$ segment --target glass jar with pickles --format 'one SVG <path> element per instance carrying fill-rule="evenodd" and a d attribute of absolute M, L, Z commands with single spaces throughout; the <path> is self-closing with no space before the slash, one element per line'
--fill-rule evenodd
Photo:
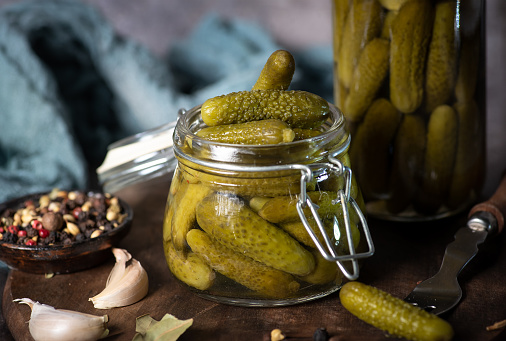
<path fill-rule="evenodd" d="M 373 246 L 362 211 L 363 203 L 361 193 L 351 173 L 348 154 L 349 136 L 343 116 L 337 108 L 325 102 L 326 109 L 322 117 L 314 121 L 311 113 L 299 118 L 310 125 L 287 124 L 276 119 L 269 119 L 230 125 L 226 122 L 216 126 L 209 127 L 209 109 L 203 105 L 184 112 L 178 120 L 174 134 L 174 152 L 178 161 L 167 201 L 163 231 L 163 242 L 167 264 L 174 277 L 192 291 L 204 298 L 227 304 L 247 306 L 273 306 L 294 304 L 315 299 L 337 291 L 345 278 L 358 278 L 359 260 L 373 254 Z M 263 97 L 276 91 L 255 91 Z M 227 117 L 235 116 L 228 112 Z"/>
<path fill-rule="evenodd" d="M 484 14 L 485 0 L 333 0 L 334 74 L 335 103 L 344 112 L 352 137 L 350 156 L 370 215 L 383 219 L 410 221 L 434 219 L 458 213 L 470 205 L 479 195 L 482 187 L 485 163 L 485 93 Z"/>

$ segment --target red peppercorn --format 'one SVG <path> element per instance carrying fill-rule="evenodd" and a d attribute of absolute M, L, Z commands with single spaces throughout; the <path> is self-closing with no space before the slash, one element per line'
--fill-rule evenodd
<path fill-rule="evenodd" d="M 3 227 L 0 227 L 0 233 L 4 233 L 5 231 Z"/>
<path fill-rule="evenodd" d="M 81 207 L 77 207 L 73 209 L 72 214 L 75 217 L 73 218 L 79 219 L 79 215 L 82 211 Z"/>
<path fill-rule="evenodd" d="M 17 234 L 19 230 L 17 226 L 13 225 L 10 225 L 7 229 L 7 231 L 13 234 Z"/>
<path fill-rule="evenodd" d="M 35 241 L 32 239 L 28 239 L 27 241 L 26 239 L 25 245 L 31 246 L 35 246 L 37 244 L 36 241 Z"/>
<path fill-rule="evenodd" d="M 43 228 L 41 228 L 38 233 L 39 237 L 41 238 L 45 238 L 49 236 L 49 231 Z"/>
<path fill-rule="evenodd" d="M 27 233 L 26 230 L 20 230 L 17 232 L 17 236 L 20 237 L 26 237 Z"/>
<path fill-rule="evenodd" d="M 32 227 L 37 230 L 39 230 L 43 228 L 43 225 L 41 221 L 35 219 L 35 220 L 32 221 Z"/>

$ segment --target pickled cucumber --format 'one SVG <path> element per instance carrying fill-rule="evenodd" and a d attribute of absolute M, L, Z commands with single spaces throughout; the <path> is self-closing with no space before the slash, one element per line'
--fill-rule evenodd
<path fill-rule="evenodd" d="M 329 107 L 327 102 L 322 98 L 317 95 L 308 92 L 302 91 L 264 90 L 257 90 L 253 91 L 244 91 L 232 93 L 212 98 L 205 101 L 201 108 L 201 115 L 205 124 L 212 126 L 226 124 L 241 123 L 258 120 L 269 119 L 278 119 L 283 121 L 293 128 L 313 128 L 318 127 L 329 117 Z"/>
<path fill-rule="evenodd" d="M 380 38 L 375 38 L 368 43 L 364 48 L 361 54 L 354 72 L 348 95 L 345 101 L 343 110 L 346 114 L 347 119 L 354 121 L 361 121 L 368 107 L 370 106 L 388 73 L 390 48 L 390 44 L 388 40 Z"/>
<path fill-rule="evenodd" d="M 279 228 L 263 219 L 239 198 L 234 196 L 215 193 L 208 196 L 198 204 L 196 212 L 197 221 L 200 227 L 216 240 L 235 251 L 243 254 L 271 267 L 296 275 L 306 275 L 314 270 L 315 262 L 313 255 L 286 233 Z"/>
<path fill-rule="evenodd" d="M 297 221 L 300 219 L 296 206 L 299 197 L 294 195 L 292 196 L 281 196 L 275 197 L 266 202 L 259 211 L 258 214 L 264 219 L 272 223 L 281 223 Z M 313 203 L 319 206 L 318 213 L 322 219 L 327 218 L 339 213 L 341 210 L 340 202 L 337 201 L 337 193 L 329 191 L 311 191 L 306 193 Z M 307 206 L 304 210 L 306 215 L 311 214 Z"/>
<path fill-rule="evenodd" d="M 427 52 L 432 30 L 433 14 L 433 9 L 431 3 L 425 0 L 415 0 L 406 2 L 401 8 L 392 25 L 390 63 L 390 98 L 393 105 L 400 111 L 404 113 L 413 113 L 422 103 L 424 91 L 424 70 Z"/>
<path fill-rule="evenodd" d="M 386 99 L 380 98 L 375 100 L 368 110 L 362 123 L 357 130 L 356 139 L 351 149 L 352 156 L 356 154 L 354 167 L 355 166 L 362 192 L 366 200 L 377 197 L 388 191 L 389 180 L 390 176 L 390 154 L 391 146 L 394 140 L 395 135 L 402 118 L 402 114 Z"/>
<path fill-rule="evenodd" d="M 381 14 L 381 6 L 377 0 L 353 0 L 346 18 L 346 22 L 343 31 L 337 66 L 337 72 L 339 79 L 345 87 L 349 89 L 351 85 L 354 71 L 363 48 L 369 41 L 380 34 L 382 25 Z"/>
<path fill-rule="evenodd" d="M 428 123 L 426 149 L 425 153 L 422 185 L 415 201 L 415 209 L 422 214 L 430 214 L 435 213 L 447 197 L 451 181 L 457 149 L 458 115 L 453 108 L 447 105 L 443 105 L 436 108 L 432 113 Z"/>
<path fill-rule="evenodd" d="M 295 69 L 295 61 L 292 55 L 288 51 L 282 50 L 277 50 L 269 57 L 257 80 L 252 89 L 253 90 L 264 90 L 273 89 L 286 90 L 289 88 Z"/>
<path fill-rule="evenodd" d="M 248 177 L 238 177 L 241 175 L 236 172 L 222 172 L 220 175 L 211 173 L 206 168 L 196 169 L 179 164 L 179 166 L 191 177 L 197 179 L 214 190 L 217 191 L 231 193 L 241 196 L 248 197 L 261 196 L 272 197 L 280 195 L 289 195 L 292 193 L 300 193 L 300 173 L 291 174 L 281 173 L 275 174 L 271 177 L 266 177 L 265 174 L 248 174 Z M 308 188 L 314 190 L 316 183 L 308 183 Z"/>
<path fill-rule="evenodd" d="M 389 182 L 389 197 L 386 202 L 388 212 L 395 213 L 403 212 L 411 203 L 415 194 L 421 183 L 421 171 L 423 168 L 425 147 L 426 143 L 426 128 L 424 119 L 420 116 L 416 115 L 404 115 L 396 135 L 393 148 L 393 154 L 392 169 Z"/>
<path fill-rule="evenodd" d="M 212 286 L 216 277 L 215 273 L 212 269 L 201 257 L 191 251 L 185 255 L 176 251 L 172 243 L 166 241 L 164 244 L 165 257 L 169 267 L 174 276 L 186 284 L 200 290 L 206 290 Z"/>
<path fill-rule="evenodd" d="M 482 149 L 482 135 L 479 109 L 475 101 L 472 100 L 464 103 L 456 103 L 454 107 L 458 115 L 458 133 L 456 158 L 447 201 L 447 205 L 453 209 L 457 208 L 468 200 L 471 191 L 476 184 L 476 180 L 479 176 L 478 170 L 481 164 L 480 153 Z"/>
<path fill-rule="evenodd" d="M 174 213 L 171 226 L 172 236 L 172 241 L 176 250 L 180 251 L 184 250 L 186 243 L 186 233 L 195 226 L 196 218 L 196 208 L 198 203 L 212 191 L 208 186 L 199 183 L 197 184 L 188 184 L 186 190 L 182 196 L 177 202 L 177 206 Z"/>
<path fill-rule="evenodd" d="M 293 128 L 293 131 L 295 135 L 294 140 L 294 141 L 298 141 L 311 138 L 322 134 L 322 132 L 318 130 L 312 129 Z"/>
<path fill-rule="evenodd" d="M 338 224 L 338 229 L 335 228 L 333 219 L 326 219 L 322 222 L 327 235 L 329 236 L 339 255 L 350 254 L 347 235 L 342 212 L 337 216 Z M 303 224 L 301 220 L 297 221 L 278 224 L 280 227 L 300 242 L 309 247 L 316 248 L 316 246 Z M 354 247 L 356 248 L 360 241 L 360 232 L 358 228 L 360 221 L 358 216 L 355 211 L 348 207 L 348 211 L 350 216 L 350 226 Z M 311 218 L 308 222 L 310 226 L 317 236 L 319 241 L 325 246 L 325 242 L 315 219 Z"/>
<path fill-rule="evenodd" d="M 336 262 L 327 261 L 321 254 L 318 250 L 314 249 L 312 251 L 316 261 L 316 266 L 314 271 L 308 275 L 297 277 L 302 281 L 313 284 L 325 284 L 334 281 L 338 281 L 342 279 L 341 276 L 338 276 L 338 272 L 339 270 Z"/>
<path fill-rule="evenodd" d="M 290 274 L 277 270 L 258 262 L 215 241 L 206 233 L 198 229 L 194 229 L 189 232 L 187 236 L 188 243 L 194 253 L 198 254 L 216 271 L 254 291 L 266 296 L 273 298 L 285 298 L 296 292 L 299 288 L 300 284 Z"/>
<path fill-rule="evenodd" d="M 379 0 L 380 4 L 385 8 L 391 11 L 397 11 L 409 0 Z"/>
<path fill-rule="evenodd" d="M 449 323 L 433 314 L 427 312 L 387 293 L 371 286 L 358 282 L 353 281 L 345 284 L 340 290 L 339 296 L 343 306 L 354 315 L 360 319 L 396 337 L 402 337 L 410 340 L 419 341 L 447 341 L 452 339 L 454 334 L 453 328 Z"/>
<path fill-rule="evenodd" d="M 452 95 L 456 81 L 457 67 L 457 43 L 455 35 L 456 18 L 456 10 L 457 4 L 453 1 L 446 1 L 435 4 L 435 16 L 431 41 L 429 47 L 426 69 L 425 88 L 425 104 L 427 112 L 431 112 L 439 105 L 446 104 Z"/>
<path fill-rule="evenodd" d="M 263 120 L 236 124 L 231 124 L 208 127 L 199 130 L 195 135 L 211 141 L 235 144 L 262 145 L 283 143 L 293 141 L 295 137 L 294 131 L 284 122 L 276 119 Z"/>
<path fill-rule="evenodd" d="M 333 20 L 333 42 L 334 56 L 338 56 L 341 44 L 342 36 L 346 20 L 349 10 L 350 0 L 333 0 L 333 13 L 334 11 Z"/>
<path fill-rule="evenodd" d="M 178 202 L 185 192 L 188 186 L 188 182 L 183 180 L 183 173 L 178 169 L 175 170 L 172 182 L 168 196 L 165 208 L 164 218 L 163 225 L 163 241 L 166 243 L 172 240 L 172 235 L 171 226 L 173 217 L 175 210 L 175 202 Z"/>
<path fill-rule="evenodd" d="M 387 12 L 385 16 L 383 21 L 383 25 L 381 33 L 381 38 L 390 40 L 391 38 L 392 25 L 398 13 L 398 11 L 397 11 L 392 10 Z"/>

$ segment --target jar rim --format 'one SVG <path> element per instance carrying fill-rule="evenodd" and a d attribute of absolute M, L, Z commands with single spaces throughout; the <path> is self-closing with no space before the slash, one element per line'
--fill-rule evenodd
<path fill-rule="evenodd" d="M 175 128 L 173 137 L 174 147 L 174 152 L 179 161 L 184 160 L 207 166 L 213 165 L 217 168 L 222 168 L 224 164 L 263 165 L 278 165 L 296 163 L 314 163 L 328 155 L 338 155 L 349 149 L 350 137 L 343 114 L 335 105 L 329 103 L 330 118 L 323 124 L 325 130 L 319 135 L 306 139 L 270 145 L 252 145 L 225 143 L 207 140 L 196 135 L 197 130 L 208 126 L 203 123 L 200 113 L 201 106 L 199 105 L 181 113 Z M 314 150 L 326 151 L 315 156 Z"/>

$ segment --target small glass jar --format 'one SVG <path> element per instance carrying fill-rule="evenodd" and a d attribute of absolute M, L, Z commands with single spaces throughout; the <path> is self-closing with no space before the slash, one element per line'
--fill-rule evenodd
<path fill-rule="evenodd" d="M 485 164 L 485 29 L 485 0 L 460 1 L 456 0 L 333 0 L 334 84 L 335 103 L 343 112 L 348 122 L 352 137 L 350 153 L 354 170 L 363 193 L 369 215 L 389 220 L 420 221 L 441 218 L 456 214 L 469 207 L 478 197 L 482 188 Z"/>
<path fill-rule="evenodd" d="M 178 160 L 167 201 L 163 230 L 164 251 L 170 271 L 184 285 L 201 297 L 223 303 L 246 306 L 268 306 L 289 305 L 316 299 L 337 291 L 345 279 L 357 279 L 359 272 L 359 260 L 372 255 L 374 248 L 362 210 L 363 206 L 362 196 L 351 172 L 348 155 L 349 135 L 342 114 L 331 104 L 331 117 L 324 126 L 320 135 L 302 140 L 274 145 L 243 145 L 212 142 L 198 137 L 195 133 L 205 126 L 200 116 L 200 107 L 195 107 L 181 115 L 176 125 L 173 139 L 175 156 Z"/>

